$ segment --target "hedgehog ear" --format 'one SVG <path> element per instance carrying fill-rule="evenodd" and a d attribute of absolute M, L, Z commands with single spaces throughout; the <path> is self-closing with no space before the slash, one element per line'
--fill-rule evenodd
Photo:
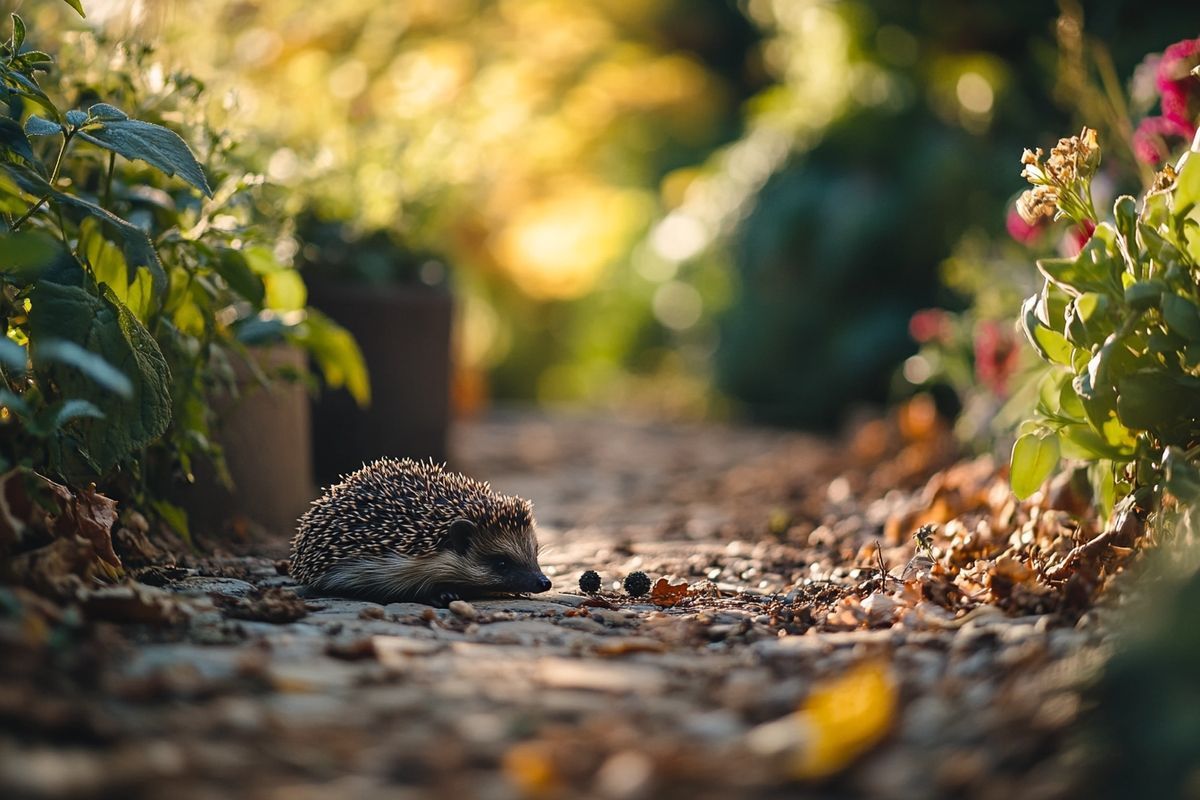
<path fill-rule="evenodd" d="M 465 554 L 472 538 L 478 530 L 474 522 L 464 518 L 458 518 L 452 522 L 443 540 L 442 547 L 452 550 L 460 555 Z"/>

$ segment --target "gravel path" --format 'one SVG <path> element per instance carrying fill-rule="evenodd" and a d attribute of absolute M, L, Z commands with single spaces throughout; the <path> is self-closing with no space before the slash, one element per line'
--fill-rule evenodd
<path fill-rule="evenodd" d="M 448 609 L 293 596 L 280 541 L 265 557 L 226 556 L 188 562 L 135 591 L 178 607 L 182 619 L 169 629 L 113 627 L 95 643 L 58 699 L 0 696 L 0 793 L 6 797 L 336 798 L 707 797 L 1058 797 L 1066 794 L 1067 729 L 1080 707 L 1075 685 L 1098 664 L 1105 647 L 1093 624 L 1069 625 L 1049 616 L 1011 616 L 985 605 L 965 617 L 896 615 L 886 601 L 845 601 L 849 588 L 898 580 L 911 556 L 911 542 L 888 537 L 888 521 L 912 505 L 923 475 L 862 445 L 769 430 L 651 425 L 584 418 L 513 416 L 460 426 L 452 465 L 534 501 L 552 593 L 535 597 L 481 601 Z M 680 603 L 629 598 L 615 587 L 634 569 L 674 583 Z M 589 600 L 576 586 L 584 569 L 596 569 L 605 580 L 602 598 Z"/>

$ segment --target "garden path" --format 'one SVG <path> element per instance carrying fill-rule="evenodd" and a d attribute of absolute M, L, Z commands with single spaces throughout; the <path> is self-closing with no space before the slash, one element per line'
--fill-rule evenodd
<path fill-rule="evenodd" d="M 123 642 L 100 673 L 88 708 L 74 709 L 91 733 L 66 746 L 6 744 L 0 751 L 0 784 L 16 796 L 224 798 L 585 797 L 934 797 L 1054 797 L 1062 794 L 1062 735 L 1080 705 L 1074 681 L 1099 655 L 1095 626 L 1064 626 L 1048 616 L 1009 616 L 985 606 L 962 619 L 897 620 L 883 599 L 846 604 L 847 588 L 880 581 L 878 561 L 898 577 L 912 553 L 910 541 L 886 541 L 888 519 L 903 511 L 921 480 L 859 440 L 837 443 L 791 432 L 512 414 L 459 426 L 451 465 L 533 500 L 543 543 L 542 562 L 555 587 L 549 595 L 475 602 L 453 610 L 317 598 L 298 608 L 278 552 L 271 557 L 227 556 L 194 561 L 166 575 L 161 590 L 189 607 L 177 634 Z M 677 606 L 626 597 L 615 582 L 636 569 L 691 585 Z M 584 569 L 596 569 L 604 578 L 603 601 L 587 601 L 576 585 Z"/>

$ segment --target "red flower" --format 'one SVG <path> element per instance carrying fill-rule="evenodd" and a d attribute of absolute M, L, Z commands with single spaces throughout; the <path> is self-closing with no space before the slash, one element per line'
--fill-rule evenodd
<path fill-rule="evenodd" d="M 1065 249 L 1069 257 L 1075 257 L 1081 252 L 1084 246 L 1090 239 L 1094 233 L 1096 226 L 1095 222 L 1091 220 L 1085 220 L 1081 223 L 1068 231 Z"/>
<path fill-rule="evenodd" d="M 1186 139 L 1193 135 L 1194 129 L 1190 133 L 1188 127 L 1171 118 L 1164 116 L 1144 118 L 1133 135 L 1133 146 L 1136 158 L 1141 161 L 1152 166 L 1157 166 L 1167 159 L 1177 139 Z"/>
<path fill-rule="evenodd" d="M 974 343 L 975 367 L 977 380 L 998 396 L 1007 395 L 1007 383 L 1017 368 L 1019 361 L 1019 351 L 1016 345 L 1016 338 L 1011 326 L 987 320 L 979 323 Z"/>
<path fill-rule="evenodd" d="M 924 309 L 914 313 L 909 322 L 909 332 L 913 339 L 919 343 L 926 343 L 936 340 L 944 342 L 948 341 L 952 335 L 952 322 L 948 313 L 940 309 Z"/>
<path fill-rule="evenodd" d="M 1009 209 L 1006 219 L 1006 229 L 1009 235 L 1016 241 L 1027 246 L 1035 244 L 1043 235 L 1047 228 L 1044 217 L 1034 224 L 1027 223 L 1014 206 Z"/>

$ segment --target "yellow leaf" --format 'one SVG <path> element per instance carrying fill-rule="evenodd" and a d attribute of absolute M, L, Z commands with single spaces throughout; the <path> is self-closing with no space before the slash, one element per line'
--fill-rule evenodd
<path fill-rule="evenodd" d="M 809 733 L 805 746 L 799 749 L 791 766 L 793 776 L 800 779 L 822 778 L 837 773 L 883 738 L 892 724 L 896 712 L 897 696 L 895 684 L 885 663 L 873 661 L 860 664 L 842 676 L 823 682 L 816 687 L 796 714 L 797 720 Z"/>
<path fill-rule="evenodd" d="M 534 741 L 518 743 L 503 756 L 502 769 L 504 774 L 521 792 L 524 797 L 544 797 L 557 793 L 561 788 L 561 782 L 549 748 L 543 743 Z"/>

